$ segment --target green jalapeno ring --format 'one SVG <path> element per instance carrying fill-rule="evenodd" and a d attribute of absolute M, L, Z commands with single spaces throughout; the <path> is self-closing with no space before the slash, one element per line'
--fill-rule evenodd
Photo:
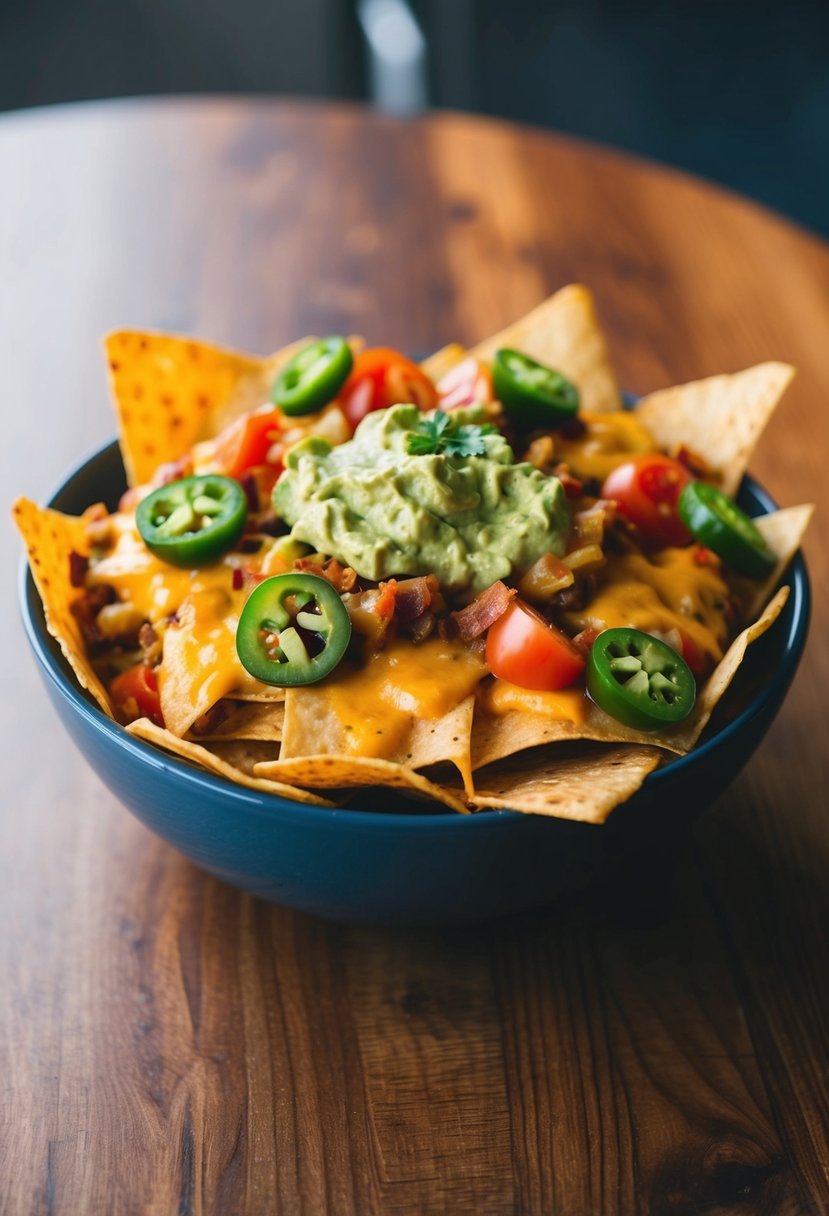
<path fill-rule="evenodd" d="M 683 489 L 678 500 L 678 512 L 686 526 L 697 540 L 715 553 L 736 571 L 754 579 L 761 579 L 769 575 L 776 565 L 776 558 L 752 520 L 730 499 L 718 489 L 703 481 L 691 481 Z"/>
<path fill-rule="evenodd" d="M 496 351 L 492 365 L 493 386 L 496 398 L 500 400 L 508 417 L 523 430 L 538 427 L 555 428 L 568 422 L 576 415 L 581 400 L 577 387 L 561 373 L 515 350 L 504 348 Z"/>
<path fill-rule="evenodd" d="M 149 551 L 168 564 L 184 568 L 193 568 L 210 564 L 231 548 L 243 533 L 247 519 L 248 505 L 244 490 L 236 480 L 217 474 L 193 476 L 169 483 L 153 491 L 138 504 L 135 517 L 137 530 Z"/>
<path fill-rule="evenodd" d="M 246 601 L 237 626 L 236 647 L 239 658 L 246 670 L 257 680 L 278 686 L 298 686 L 317 682 L 330 673 L 344 656 L 351 636 L 351 620 L 339 595 L 327 580 L 318 575 L 294 572 L 270 577 L 256 587 Z M 299 629 L 316 634 L 323 641 L 323 649 L 316 655 L 310 655 Z"/>
<path fill-rule="evenodd" d="M 624 724 L 642 731 L 654 731 L 676 725 L 688 716 L 696 700 L 695 680 L 684 659 L 665 642 L 637 629 L 616 626 L 599 634 L 588 655 L 586 677 L 588 693 L 595 703 L 608 714 Z"/>
<path fill-rule="evenodd" d="M 306 345 L 286 363 L 277 376 L 271 391 L 271 399 L 287 416 L 300 416 L 316 412 L 332 401 L 354 366 L 352 352 L 346 340 L 338 336 L 332 336 Z"/>

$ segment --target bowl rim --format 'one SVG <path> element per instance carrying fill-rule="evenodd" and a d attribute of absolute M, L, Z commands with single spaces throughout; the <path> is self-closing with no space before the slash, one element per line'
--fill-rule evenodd
<path fill-rule="evenodd" d="M 49 650 L 49 635 L 41 602 L 24 553 L 19 568 L 19 607 L 27 639 L 41 668 L 57 690 L 88 725 L 111 740 L 119 749 L 165 772 L 180 784 L 246 804 L 246 808 L 270 818 L 275 812 L 309 822 L 315 820 L 331 824 L 344 821 L 364 829 L 424 831 L 427 827 L 441 831 L 469 831 L 471 823 L 513 824 L 537 818 L 515 811 L 496 808 L 465 814 L 445 810 L 429 812 L 362 810 L 353 806 L 333 807 L 301 802 L 265 791 L 258 791 L 201 770 L 191 764 L 133 736 L 107 715 L 78 684 L 63 654 L 57 664 Z M 806 640 L 811 608 L 810 581 L 802 549 L 797 550 L 783 578 L 792 591 L 784 611 L 789 619 L 783 650 L 792 661 L 779 665 L 759 694 L 733 719 L 702 744 L 650 773 L 632 798 L 647 786 L 650 792 L 681 775 L 684 768 L 728 745 L 730 739 L 775 700 L 783 697 L 794 675 Z M 47 498 L 47 506 L 52 508 L 93 461 L 121 457 L 118 439 L 112 439 L 73 464 Z M 751 494 L 764 513 L 779 509 L 771 495 L 746 472 L 738 492 Z M 544 822 L 563 822 L 551 817 Z"/>

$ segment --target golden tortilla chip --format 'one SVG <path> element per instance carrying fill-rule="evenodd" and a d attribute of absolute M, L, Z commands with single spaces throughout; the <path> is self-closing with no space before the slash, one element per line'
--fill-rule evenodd
<path fill-rule="evenodd" d="M 326 693 L 324 685 L 287 689 L 281 757 L 285 761 L 310 755 L 358 756 L 362 758 L 376 758 L 412 769 L 418 769 L 446 761 L 457 766 L 467 788 L 471 789 L 470 752 L 475 695 L 468 696 L 440 719 L 422 719 L 409 714 L 396 713 L 391 706 L 380 706 L 377 719 L 376 738 L 355 740 L 340 720 Z"/>
<path fill-rule="evenodd" d="M 661 752 L 655 747 L 611 747 L 588 744 L 580 748 L 547 747 L 494 764 L 476 773 L 473 807 L 506 809 L 596 824 L 604 823 L 611 812 L 639 789 L 645 779 L 661 762 Z"/>
<path fill-rule="evenodd" d="M 466 813 L 468 808 L 457 794 L 398 763 L 382 759 L 329 754 L 255 764 L 254 771 L 257 777 L 317 788 L 341 788 L 379 786 L 399 789 L 410 795 L 438 801 L 457 812 Z"/>
<path fill-rule="evenodd" d="M 255 764 L 279 759 L 279 743 L 261 740 L 213 740 L 203 745 L 209 751 L 232 767 L 240 770 L 253 778 Z"/>
<path fill-rule="evenodd" d="M 757 587 L 746 613 L 749 620 L 755 618 L 770 599 L 785 570 L 799 548 L 814 511 L 814 504 L 805 504 L 779 510 L 752 520 L 777 559 L 776 567 L 766 580 Z"/>
<path fill-rule="evenodd" d="M 744 658 L 748 646 L 765 633 L 778 617 L 788 598 L 789 586 L 783 586 L 779 590 L 758 619 L 735 638 L 725 655 L 701 690 L 691 714 L 674 735 L 674 742 L 679 743 L 684 752 L 690 751 L 698 740 L 718 703 L 726 692 Z"/>
<path fill-rule="evenodd" d="M 767 362 L 732 375 L 719 375 L 658 391 L 643 397 L 636 406 L 636 416 L 650 431 L 659 445 L 669 452 L 683 444 L 700 455 L 720 477 L 723 491 L 733 496 L 736 492 L 755 446 L 781 396 L 794 375 L 794 369 L 785 363 Z"/>
<path fill-rule="evenodd" d="M 284 718 L 284 705 L 280 703 L 237 702 L 228 698 L 217 703 L 216 723 L 208 722 L 205 731 L 194 730 L 187 737 L 198 743 L 213 742 L 219 740 L 259 740 L 277 743 L 281 741 Z"/>
<path fill-rule="evenodd" d="M 186 338 L 138 331 L 116 331 L 105 339 L 111 389 L 119 425 L 121 449 L 130 486 L 148 482 L 159 465 L 185 456 L 197 442 L 214 437 L 238 416 L 267 402 L 277 370 L 309 339 L 303 339 L 263 359 Z"/>
<path fill-rule="evenodd" d="M 521 319 L 475 347 L 468 353 L 489 362 L 500 347 L 513 348 L 562 372 L 580 389 L 582 409 L 599 412 L 620 409 L 622 404 L 620 392 L 611 364 L 604 336 L 598 323 L 592 294 L 585 286 L 575 284 L 564 287 Z"/>
<path fill-rule="evenodd" d="M 125 729 L 131 734 L 197 766 L 233 782 L 258 791 L 275 794 L 301 802 L 326 806 L 334 806 L 331 802 L 292 784 L 283 784 L 276 780 L 267 779 L 263 776 L 253 776 L 240 767 L 234 765 L 205 747 L 177 737 L 170 732 L 159 727 L 146 718 L 141 718 L 129 724 Z"/>
<path fill-rule="evenodd" d="M 22 497 L 13 506 L 13 517 L 27 548 L 30 568 L 43 604 L 48 631 L 56 639 L 81 686 L 89 692 L 109 717 L 115 717 L 106 689 L 92 667 L 80 628 L 71 610 L 71 604 L 79 597 L 79 591 L 70 582 L 70 556 L 72 552 L 88 557 L 89 545 L 83 518 L 72 517 L 47 508 L 42 508 Z"/>

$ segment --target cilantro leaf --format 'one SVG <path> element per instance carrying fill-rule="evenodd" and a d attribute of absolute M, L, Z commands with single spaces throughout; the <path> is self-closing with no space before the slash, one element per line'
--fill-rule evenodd
<path fill-rule="evenodd" d="M 495 428 L 491 424 L 479 425 L 466 424 L 458 426 L 452 418 L 443 411 L 437 409 L 433 419 L 423 419 L 418 425 L 417 432 L 411 433 L 407 439 L 407 453 L 413 455 L 444 454 L 461 457 L 486 455 L 485 435 L 494 432 Z"/>

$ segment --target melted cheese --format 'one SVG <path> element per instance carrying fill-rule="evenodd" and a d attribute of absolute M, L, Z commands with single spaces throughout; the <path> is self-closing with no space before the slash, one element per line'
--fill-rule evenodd
<path fill-rule="evenodd" d="M 585 434 L 575 438 L 555 436 L 555 459 L 566 462 L 575 475 L 586 479 L 590 478 L 603 482 L 614 468 L 630 459 L 632 455 L 656 451 L 657 445 L 650 432 L 637 420 L 634 411 L 619 411 L 600 414 L 580 413 L 579 418 L 586 426 Z"/>
<path fill-rule="evenodd" d="M 591 627 L 599 629 L 628 626 L 648 632 L 666 633 L 675 628 L 686 634 L 714 663 L 721 659 L 728 632 L 725 616 L 728 600 L 728 588 L 715 567 L 699 565 L 694 558 L 694 549 L 667 548 L 649 558 L 641 554 L 611 555 L 605 568 L 600 572 L 597 591 L 585 609 L 565 614 L 565 621 L 573 633 Z"/>
<path fill-rule="evenodd" d="M 484 708 L 495 715 L 502 716 L 515 710 L 542 715 L 557 720 L 568 721 L 580 726 L 585 721 L 587 706 L 583 690 L 579 688 L 556 691 L 541 691 L 525 689 L 500 679 L 496 678 L 480 688 L 480 702 Z"/>
<path fill-rule="evenodd" d="M 339 671 L 320 687 L 327 702 L 347 736 L 349 751 L 361 755 L 378 755 L 378 741 L 381 737 L 383 754 L 392 755 L 408 734 L 412 718 L 435 719 L 444 717 L 474 691 L 487 670 L 482 660 L 461 643 L 432 638 L 416 646 L 408 642 L 398 642 L 377 653 L 362 668 Z"/>

